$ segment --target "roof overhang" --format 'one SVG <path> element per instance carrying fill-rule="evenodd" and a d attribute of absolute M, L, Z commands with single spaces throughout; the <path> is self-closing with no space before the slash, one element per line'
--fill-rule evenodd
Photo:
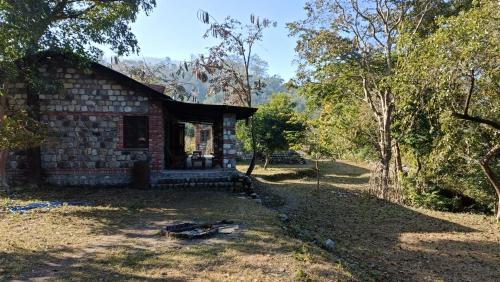
<path fill-rule="evenodd" d="M 179 120 L 195 122 L 210 122 L 217 118 L 221 118 L 223 114 L 235 114 L 237 120 L 249 119 L 257 110 L 257 108 L 235 106 L 207 104 L 191 103 L 169 100 L 164 100 L 164 104 L 169 113 L 173 114 Z"/>

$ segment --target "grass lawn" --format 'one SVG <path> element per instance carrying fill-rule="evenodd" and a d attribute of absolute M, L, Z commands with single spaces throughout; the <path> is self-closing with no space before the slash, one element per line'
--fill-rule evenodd
<path fill-rule="evenodd" d="M 18 189 L 10 200 L 0 199 L 0 280 L 69 280 L 202 281 L 302 281 L 397 280 L 493 281 L 500 277 L 500 226 L 489 216 L 469 214 L 455 214 L 410 208 L 373 199 L 365 195 L 369 171 L 361 165 L 345 162 L 323 164 L 322 187 L 317 191 L 311 171 L 304 167 L 286 166 L 255 169 L 256 187 L 265 205 L 229 192 L 145 191 L 126 189 Z M 159 229 L 169 223 L 183 220 L 214 221 L 229 218 L 240 225 L 240 231 L 230 235 L 222 235 L 206 240 L 184 241 L 159 237 Z M 91 206 L 67 206 L 46 211 L 33 211 L 26 214 L 12 214 L 6 211 L 7 206 L 47 200 L 76 201 L 91 201 Z M 326 239 L 333 239 L 336 244 L 332 251 L 319 248 Z M 279 214 L 288 214 L 290 223 L 280 222 Z"/>
<path fill-rule="evenodd" d="M 305 278 L 324 280 L 349 279 L 350 274 L 341 267 L 330 264 L 330 254 L 318 248 L 304 245 L 301 241 L 287 235 L 281 228 L 276 212 L 266 208 L 251 199 L 240 199 L 241 195 L 228 192 L 199 192 L 145 191 L 125 189 L 52 189 L 41 191 L 17 191 L 12 201 L 3 200 L 0 206 L 0 280 L 61 280 L 108 281 L 112 280 L 153 281 L 184 281 L 188 280 L 207 281 L 287 281 Z M 174 240 L 159 236 L 159 229 L 169 223 L 182 220 L 216 221 L 229 218 L 240 225 L 240 232 L 207 240 L 189 241 Z M 89 201 L 95 205 L 86 207 L 67 206 L 46 211 L 33 211 L 26 214 L 10 214 L 5 209 L 6 205 L 21 204 L 40 200 Z"/>
<path fill-rule="evenodd" d="M 500 281 L 500 225 L 495 222 L 493 216 L 474 214 L 440 212 L 398 205 L 375 199 L 368 196 L 369 171 L 366 166 L 350 162 L 322 162 L 321 167 L 323 176 L 319 192 L 314 178 L 303 178 L 304 169 L 292 167 L 272 167 L 266 171 L 259 167 L 254 173 L 258 180 L 258 190 L 265 200 L 264 204 L 288 215 L 291 220 L 287 232 L 305 241 L 323 242 L 327 239 L 333 239 L 337 244 L 332 254 L 337 258 L 337 264 L 342 264 L 355 280 L 395 281 Z"/>

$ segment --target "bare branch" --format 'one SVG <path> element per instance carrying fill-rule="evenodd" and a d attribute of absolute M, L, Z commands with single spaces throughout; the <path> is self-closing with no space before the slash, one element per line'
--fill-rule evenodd
<path fill-rule="evenodd" d="M 495 121 L 482 118 L 478 116 L 472 116 L 461 114 L 453 111 L 452 116 L 459 119 L 465 120 L 484 125 L 497 131 L 500 131 L 500 123 Z"/>
<path fill-rule="evenodd" d="M 470 74 L 470 78 L 471 80 L 468 95 L 466 99 L 463 115 L 467 116 L 469 108 L 472 95 L 474 90 L 475 78 L 475 74 L 474 69 L 472 69 Z"/>
<path fill-rule="evenodd" d="M 423 10 L 422 11 L 419 19 L 418 22 L 413 31 L 413 35 L 414 34 L 417 32 L 421 25 L 423 21 L 423 19 L 429 10 L 431 2 L 431 0 L 428 0 Z"/>

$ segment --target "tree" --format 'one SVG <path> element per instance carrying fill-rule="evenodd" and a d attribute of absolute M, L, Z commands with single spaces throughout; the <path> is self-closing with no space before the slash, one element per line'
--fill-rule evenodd
<path fill-rule="evenodd" d="M 278 24 L 268 19 L 261 19 L 253 15 L 250 18 L 250 24 L 243 25 L 240 21 L 227 16 L 222 23 L 217 22 L 207 11 L 200 11 L 198 14 L 199 19 L 204 23 L 210 25 L 203 37 L 206 38 L 212 37 L 219 40 L 219 44 L 210 48 L 208 56 L 202 55 L 192 62 L 194 72 L 201 81 L 209 83 L 209 94 L 213 94 L 222 92 L 225 94 L 224 98 L 225 104 L 238 105 L 252 107 L 252 93 L 259 92 L 264 86 L 260 80 L 254 81 L 250 74 L 253 56 L 253 49 L 255 44 L 263 39 L 263 32 L 267 28 Z M 250 118 L 249 123 L 252 139 L 253 157 L 246 174 L 250 176 L 255 166 L 256 154 L 256 144 L 252 122 L 252 118 Z"/>
<path fill-rule="evenodd" d="M 288 94 L 284 93 L 274 93 L 268 102 L 260 107 L 258 112 L 254 115 L 253 126 L 257 148 L 257 151 L 263 154 L 265 158 L 264 168 L 267 169 L 270 160 L 270 156 L 277 151 L 287 150 L 299 139 L 305 130 L 305 126 L 301 117 L 295 110 L 296 105 Z M 238 138 L 243 141 L 247 148 L 251 146 L 252 141 L 248 133 L 249 131 L 247 127 L 240 124 L 238 131 Z"/>
<path fill-rule="evenodd" d="M 138 51 L 138 43 L 128 24 L 134 21 L 140 9 L 149 12 L 155 5 L 155 0 L 118 0 L 114 1 L 100 0 L 28 0 L 24 1 L 6 0 L 0 2 L 0 84 L 4 86 L 14 83 L 21 79 L 26 85 L 30 102 L 27 109 L 28 117 L 37 121 L 36 108 L 36 103 L 39 92 L 48 90 L 50 82 L 39 73 L 38 69 L 43 62 L 43 57 L 38 55 L 40 51 L 53 50 L 74 54 L 79 60 L 96 59 L 102 52 L 91 44 L 108 45 L 120 55 Z M 6 173 L 5 169 L 8 156 L 8 150 L 29 146 L 32 140 L 27 140 L 14 142 L 10 140 L 0 147 L 0 178 L 5 186 Z M 5 130 L 18 122 L 11 119 L 13 112 L 9 111 L 6 90 L 2 88 L 0 92 L 0 126 Z M 19 139 L 17 133 L 8 138 Z"/>
<path fill-rule="evenodd" d="M 467 162 L 474 163 L 481 168 L 486 178 L 496 192 L 498 200 L 497 213 L 497 220 L 500 220 L 500 182 L 498 176 L 500 169 L 499 157 L 500 153 L 500 104 L 499 73 L 500 36 L 498 28 L 500 16 L 498 2 L 490 0 L 476 1 L 472 8 L 455 16 L 439 18 L 437 22 L 438 28 L 428 36 L 421 36 L 409 33 L 402 36 L 401 44 L 405 52 L 401 53 L 399 77 L 401 85 L 406 85 L 406 97 L 400 101 L 401 107 L 411 107 L 420 112 L 434 112 L 429 121 L 432 127 L 418 132 L 438 132 L 433 143 L 432 155 L 447 155 L 446 163 L 456 159 Z M 422 147 L 422 142 L 413 142 L 412 147 L 417 149 Z M 411 115 L 407 115 L 407 120 L 415 120 Z"/>
<path fill-rule="evenodd" d="M 369 160 L 376 160 L 377 156 L 376 150 L 377 138 L 377 127 L 367 106 L 363 101 L 351 95 L 342 95 L 342 92 L 337 95 L 331 95 L 337 91 L 343 91 L 330 81 L 323 81 L 320 83 L 307 83 L 298 89 L 299 94 L 305 97 L 307 101 L 306 108 L 306 114 L 311 122 L 309 126 L 311 132 L 316 132 L 317 138 L 313 139 L 321 144 L 321 156 L 335 156 L 339 158 Z"/>
<path fill-rule="evenodd" d="M 395 71 L 395 55 L 398 51 L 396 45 L 400 31 L 403 27 L 418 30 L 433 1 L 415 1 L 381 0 L 364 1 L 354 0 L 347 1 L 333 0 L 308 2 L 305 8 L 308 15 L 306 20 L 289 24 L 292 35 L 299 35 L 299 40 L 296 49 L 303 61 L 297 77 L 304 85 L 321 84 L 326 81 L 334 88 L 323 97 L 350 95 L 364 101 L 370 110 L 377 125 L 377 142 L 376 146 L 378 158 L 375 181 L 378 197 L 389 198 L 390 163 L 392 158 L 393 140 L 391 129 L 394 118 L 395 98 L 391 80 Z"/>
<path fill-rule="evenodd" d="M 39 145 L 43 140 L 45 133 L 45 129 L 44 125 L 29 117 L 27 113 L 24 109 L 16 109 L 7 105 L 1 109 L 7 109 L 5 113 L 0 113 L 2 121 L 0 128 L 0 148 L 3 148 L 0 151 L 0 158 L 7 159 L 9 150 L 14 150 L 25 149 L 30 147 Z M 7 193 L 10 193 L 6 175 L 5 173 L 0 173 L 0 187 L 5 186 Z M 0 171 L 6 172 L 6 162 L 0 162 Z"/>

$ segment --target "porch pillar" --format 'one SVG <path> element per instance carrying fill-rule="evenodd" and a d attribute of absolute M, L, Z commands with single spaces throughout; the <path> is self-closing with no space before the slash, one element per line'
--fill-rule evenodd
<path fill-rule="evenodd" d="M 151 169 L 157 171 L 161 170 L 165 168 L 164 159 L 165 155 L 164 154 L 165 134 L 164 119 L 162 103 L 157 101 L 151 101 L 149 108 L 150 113 L 149 116 L 149 152 L 151 155 Z"/>
<path fill-rule="evenodd" d="M 223 168 L 228 169 L 235 169 L 236 167 L 236 114 L 224 114 L 223 117 Z"/>
<path fill-rule="evenodd" d="M 213 143 L 214 155 L 213 166 L 216 168 L 223 168 L 223 149 L 224 143 L 223 136 L 223 123 L 222 118 L 218 118 L 214 121 L 213 126 Z"/>

